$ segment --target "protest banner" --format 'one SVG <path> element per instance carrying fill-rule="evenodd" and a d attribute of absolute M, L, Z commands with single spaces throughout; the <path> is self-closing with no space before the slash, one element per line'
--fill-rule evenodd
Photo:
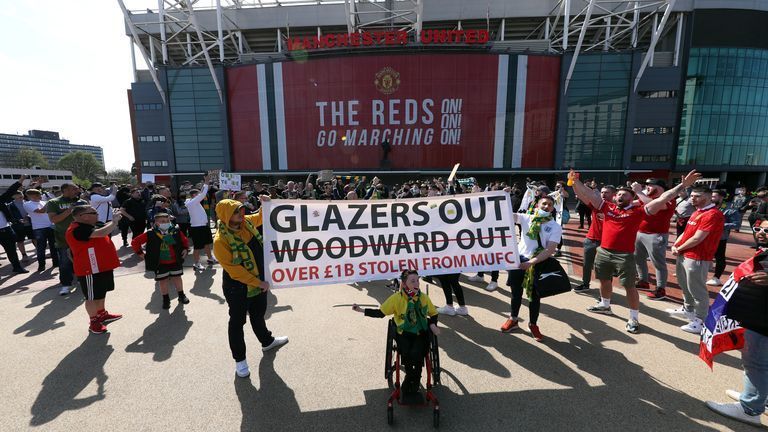
<path fill-rule="evenodd" d="M 220 189 L 224 190 L 235 191 L 241 191 L 241 175 L 232 173 L 220 172 L 219 179 Z"/>
<path fill-rule="evenodd" d="M 154 183 L 155 181 L 155 174 L 146 174 L 142 173 L 141 178 L 141 182 L 144 183 L 150 182 Z"/>
<path fill-rule="evenodd" d="M 518 268 L 519 262 L 510 196 L 502 190 L 479 194 L 395 200 L 317 202 L 293 200 L 267 201 L 263 206 L 265 277 L 274 288 L 293 287 L 396 278 L 405 269 L 417 270 L 421 275 L 433 275 Z"/>

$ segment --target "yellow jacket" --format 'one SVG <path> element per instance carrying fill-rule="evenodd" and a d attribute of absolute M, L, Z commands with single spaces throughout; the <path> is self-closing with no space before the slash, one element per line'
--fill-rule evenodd
<path fill-rule="evenodd" d="M 398 328 L 398 332 L 402 333 L 408 308 L 409 297 L 402 289 L 396 293 L 392 294 L 380 307 L 381 312 L 385 315 L 393 315 L 393 319 Z M 419 296 L 420 308 L 426 317 L 431 317 L 437 315 L 437 311 L 428 295 L 424 292 L 420 292 Z"/>
<path fill-rule="evenodd" d="M 240 265 L 232 264 L 233 256 L 230 245 L 218 230 L 214 238 L 213 248 L 214 254 L 222 266 L 232 279 L 236 280 L 248 286 L 250 291 L 259 287 L 262 281 L 258 276 L 258 268 L 253 274 Z M 219 202 L 216 207 L 216 214 L 221 223 L 219 230 L 224 229 L 229 229 L 228 223 L 232 216 L 242 205 L 239 201 L 226 199 Z M 261 208 L 254 215 L 246 215 L 244 218 L 252 223 L 256 229 L 263 224 Z M 240 228 L 239 232 L 235 233 L 246 244 L 252 239 L 253 235 L 246 227 L 244 222 Z M 221 228 L 222 223 L 227 228 Z"/>

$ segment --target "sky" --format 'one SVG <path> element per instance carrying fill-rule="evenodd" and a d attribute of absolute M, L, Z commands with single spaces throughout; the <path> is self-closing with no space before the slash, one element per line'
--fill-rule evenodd
<path fill-rule="evenodd" d="M 61 136 L 74 144 L 98 145 L 104 148 L 106 170 L 118 168 L 129 169 L 134 161 L 127 92 L 133 80 L 129 38 L 125 34 L 123 15 L 116 0 L 82 0 L 72 1 L 50 0 L 20 1 L 4 0 L 0 3 L 0 72 L 0 133 L 26 134 L 28 130 L 35 129 L 57 131 Z M 128 9 L 157 8 L 157 0 L 124 0 Z M 140 69 L 146 69 L 143 60 L 137 50 L 137 64 Z"/>

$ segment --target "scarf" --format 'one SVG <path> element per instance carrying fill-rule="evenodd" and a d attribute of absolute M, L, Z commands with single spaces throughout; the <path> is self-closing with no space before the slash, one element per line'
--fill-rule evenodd
<path fill-rule="evenodd" d="M 534 216 L 531 220 L 529 229 L 525 235 L 529 238 L 538 240 L 541 232 L 541 225 L 547 223 L 552 220 L 551 216 L 542 217 L 540 216 Z M 533 283 L 535 279 L 535 275 L 534 266 L 530 266 L 525 272 L 522 284 L 526 295 L 529 301 L 532 299 L 533 287 Z M 530 258 L 533 258 L 542 252 L 544 249 L 539 240 L 539 246 L 534 252 Z"/>
<path fill-rule="evenodd" d="M 409 300 L 407 304 L 407 308 L 404 317 L 404 321 L 399 327 L 399 331 L 417 334 L 427 330 L 428 325 L 428 321 L 426 317 L 426 307 L 421 304 L 420 297 L 421 294 L 419 290 L 413 290 L 404 289 L 404 291 Z M 416 291 L 412 294 L 410 293 Z"/>
<path fill-rule="evenodd" d="M 176 234 L 176 229 L 172 226 L 168 231 L 164 233 L 157 227 L 153 228 L 153 231 L 157 237 L 161 239 L 160 247 L 159 252 L 159 257 L 160 261 L 170 261 L 172 258 L 170 250 L 172 246 L 176 244 L 175 236 Z"/>
<path fill-rule="evenodd" d="M 722 352 L 744 348 L 744 330 L 737 321 L 730 319 L 727 315 L 728 303 L 738 289 L 740 281 L 748 274 L 763 270 L 759 261 L 766 256 L 766 251 L 759 251 L 754 257 L 744 262 L 737 267 L 722 287 L 718 295 L 710 308 L 701 334 L 700 349 L 699 357 L 712 368 L 714 356 Z"/>
<path fill-rule="evenodd" d="M 222 221 L 218 221 L 218 232 L 226 241 L 230 248 L 232 255 L 232 265 L 241 265 L 251 274 L 258 277 L 259 273 L 253 253 L 246 243 Z M 263 239 L 261 235 L 251 222 L 244 218 L 243 223 L 246 229 L 254 236 L 260 245 L 263 245 Z M 248 286 L 247 297 L 254 297 L 260 294 L 261 290 Z"/>

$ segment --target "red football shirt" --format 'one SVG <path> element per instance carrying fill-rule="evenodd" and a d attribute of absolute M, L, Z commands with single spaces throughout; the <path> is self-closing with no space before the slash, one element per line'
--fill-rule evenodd
<path fill-rule="evenodd" d="M 601 241 L 601 247 L 617 252 L 634 253 L 635 249 L 635 242 L 639 226 L 642 222 L 646 214 L 645 209 L 643 204 L 639 205 L 631 204 L 629 207 L 622 209 L 613 203 L 603 202 L 602 206 L 600 210 L 605 216 Z"/>
<path fill-rule="evenodd" d="M 591 211 L 591 224 L 587 233 L 586 238 L 599 242 L 601 240 L 602 232 L 602 228 L 603 222 L 598 216 L 601 212 L 593 207 L 590 203 L 588 206 Z"/>
<path fill-rule="evenodd" d="M 690 259 L 704 261 L 709 261 L 713 260 L 724 228 L 725 220 L 722 212 L 715 205 L 711 205 L 703 209 L 695 211 L 688 221 L 685 230 L 680 239 L 675 242 L 676 245 L 681 245 L 695 234 L 695 232 L 701 230 L 709 233 L 703 241 L 694 247 L 683 251 L 683 256 Z"/>
<path fill-rule="evenodd" d="M 669 232 L 671 218 L 674 214 L 676 206 L 674 198 L 673 200 L 667 203 L 665 208 L 653 215 L 646 214 L 639 228 L 639 232 L 651 234 L 665 234 Z"/>

